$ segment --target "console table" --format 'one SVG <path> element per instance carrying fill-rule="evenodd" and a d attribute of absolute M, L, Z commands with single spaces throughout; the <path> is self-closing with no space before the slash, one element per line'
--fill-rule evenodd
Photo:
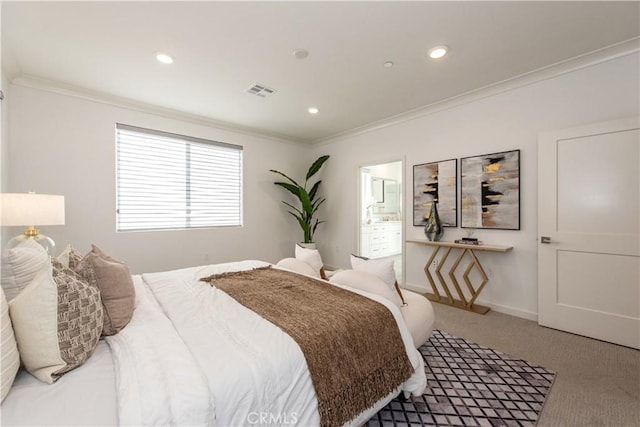
<path fill-rule="evenodd" d="M 421 239 L 419 240 L 407 240 L 408 243 L 415 243 L 435 247 L 424 268 L 425 273 L 434 293 L 426 293 L 425 295 L 429 300 L 482 314 L 489 311 L 489 307 L 473 304 L 489 279 L 474 252 L 484 251 L 504 253 L 512 250 L 512 246 L 490 245 L 485 244 L 475 245 L 438 241 L 438 242 Z M 455 289 L 458 299 L 453 296 L 452 292 L 444 278 L 441 271 L 449 255 L 452 250 L 457 250 L 458 254 L 453 264 L 449 270 L 448 275 Z M 467 296 L 463 293 L 455 274 L 465 254 L 469 254 L 470 260 L 463 273 L 463 278 L 467 286 L 471 298 L 467 299 Z M 429 270 L 441 248 L 446 248 L 435 270 L 436 276 L 446 295 L 441 295 Z M 482 279 L 481 283 L 476 287 L 470 281 L 469 274 L 475 266 Z"/>

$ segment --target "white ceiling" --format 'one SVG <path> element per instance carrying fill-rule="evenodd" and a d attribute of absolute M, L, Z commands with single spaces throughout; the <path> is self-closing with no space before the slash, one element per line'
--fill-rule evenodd
<path fill-rule="evenodd" d="M 640 36 L 640 2 L 276 2 L 2 2 L 2 48 L 3 70 L 10 77 L 47 79 L 58 85 L 154 105 L 301 142 L 311 142 L 366 126 L 449 98 Z M 437 44 L 447 44 L 451 50 L 445 58 L 435 61 L 427 58 L 427 49 Z M 256 82 L 264 84 L 278 91 L 266 99 L 245 92 Z M 154 51 L 166 51 L 175 57 L 175 64 L 165 66 L 154 59 Z M 292 54 L 297 47 L 309 50 L 309 58 L 298 60 Z M 317 106 L 321 112 L 314 116 L 306 113 L 309 106 Z M 384 61 L 394 61 L 393 68 L 383 68 Z"/>

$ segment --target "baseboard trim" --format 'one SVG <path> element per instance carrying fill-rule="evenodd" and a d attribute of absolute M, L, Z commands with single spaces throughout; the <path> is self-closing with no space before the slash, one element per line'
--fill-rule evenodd
<path fill-rule="evenodd" d="M 537 313 L 524 310 L 507 306 L 500 305 L 481 300 L 477 300 L 480 304 L 488 306 L 493 310 L 500 313 L 506 314 L 536 322 L 538 321 L 538 315 Z"/>
<path fill-rule="evenodd" d="M 479 305 L 483 305 L 488 307 L 492 310 L 501 313 L 537 322 L 538 320 L 538 313 L 507 306 L 501 305 L 493 303 L 487 300 L 481 299 L 480 298 L 476 301 Z M 401 287 L 418 293 L 424 293 L 429 290 L 423 286 L 407 283 Z"/>

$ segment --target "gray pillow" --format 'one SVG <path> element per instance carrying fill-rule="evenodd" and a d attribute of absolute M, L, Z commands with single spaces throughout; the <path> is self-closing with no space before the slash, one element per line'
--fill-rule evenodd
<path fill-rule="evenodd" d="M 128 265 L 114 259 L 100 250 L 97 246 L 92 245 L 92 249 L 78 264 L 75 268 L 76 272 L 91 285 L 97 287 L 100 291 L 104 313 L 104 322 L 102 334 L 106 336 L 116 334 L 126 326 L 131 319 L 135 305 L 135 291 Z"/>

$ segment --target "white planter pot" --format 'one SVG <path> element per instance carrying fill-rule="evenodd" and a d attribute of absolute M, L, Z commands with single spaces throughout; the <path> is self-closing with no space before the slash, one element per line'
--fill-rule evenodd
<path fill-rule="evenodd" d="M 317 249 L 316 245 L 317 244 L 313 242 L 311 243 L 298 243 L 298 245 L 304 248 L 309 249 Z"/>

